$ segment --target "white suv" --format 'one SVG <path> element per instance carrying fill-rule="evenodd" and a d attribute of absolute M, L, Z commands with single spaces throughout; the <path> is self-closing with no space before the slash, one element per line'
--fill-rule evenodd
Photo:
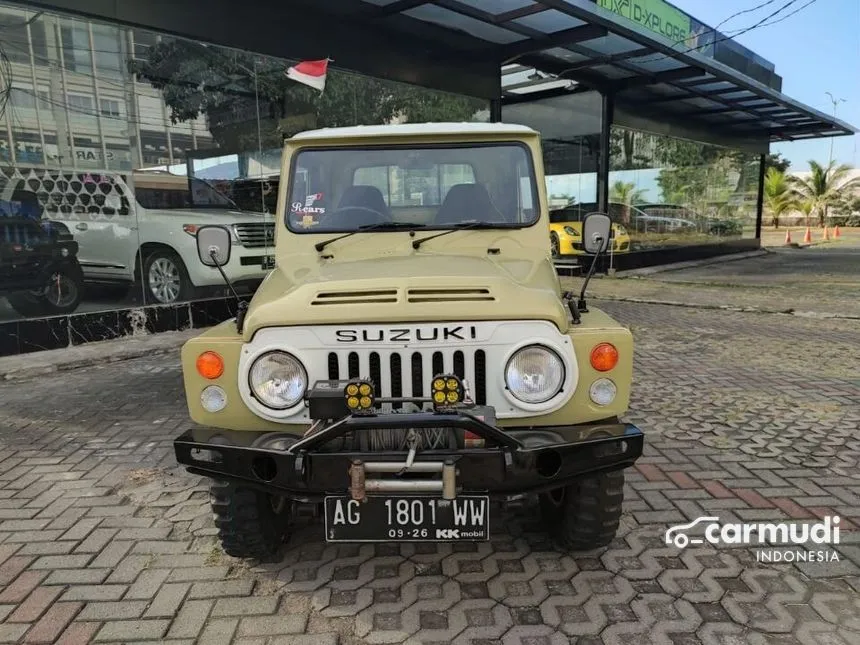
<path fill-rule="evenodd" d="M 229 199 L 204 180 L 155 171 L 136 171 L 126 174 L 33 169 L 8 181 L 3 189 L 4 194 L 19 188 L 35 192 L 44 209 L 44 217 L 65 223 L 79 245 L 78 256 L 86 281 L 129 285 L 141 281 L 145 302 L 166 305 L 191 299 L 210 287 L 224 289 L 223 279 L 217 269 L 203 265 L 198 258 L 195 237 L 197 229 L 204 224 L 223 224 L 232 232 L 235 249 L 224 271 L 236 288 L 253 290 L 274 266 L 274 224 L 272 215 L 241 210 Z"/>

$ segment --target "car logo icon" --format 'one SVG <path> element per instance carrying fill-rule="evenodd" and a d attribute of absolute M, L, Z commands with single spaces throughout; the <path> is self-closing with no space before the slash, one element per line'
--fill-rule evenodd
<path fill-rule="evenodd" d="M 710 522 L 720 522 L 718 517 L 707 516 L 709 517 L 700 517 L 689 523 L 670 527 L 665 533 L 665 544 L 672 544 L 678 548 L 684 548 L 690 544 L 701 544 L 705 541 L 701 538 L 691 538 L 683 532 L 701 523 Z"/>

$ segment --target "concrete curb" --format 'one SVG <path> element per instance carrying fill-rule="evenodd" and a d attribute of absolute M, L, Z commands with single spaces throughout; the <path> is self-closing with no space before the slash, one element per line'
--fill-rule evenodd
<path fill-rule="evenodd" d="M 718 310 L 764 314 L 777 314 L 819 319 L 837 319 L 860 320 L 860 315 L 844 314 L 837 314 L 826 312 L 804 311 L 797 311 L 791 308 L 783 310 L 729 305 L 715 305 L 643 298 L 626 297 L 600 296 L 587 294 L 587 299 L 598 301 L 607 301 L 628 302 L 642 304 L 650 304 L 709 310 Z"/>
<path fill-rule="evenodd" d="M 164 332 L 142 336 L 128 336 L 112 340 L 87 343 L 79 346 L 34 352 L 0 358 L 0 380 L 17 380 L 83 368 L 101 364 L 112 363 L 147 356 L 173 354 L 177 354 L 184 343 L 202 332 L 203 327 L 182 331 Z"/>
<path fill-rule="evenodd" d="M 694 260 L 650 267 L 646 267 L 622 271 L 617 271 L 610 277 L 622 278 L 644 276 L 670 271 L 722 263 L 767 255 L 771 252 L 766 248 L 762 248 L 757 250 L 733 254 L 723 255 L 698 260 Z"/>

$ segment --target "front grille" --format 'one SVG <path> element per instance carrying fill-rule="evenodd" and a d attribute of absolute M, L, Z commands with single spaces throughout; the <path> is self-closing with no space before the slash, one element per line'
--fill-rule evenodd
<path fill-rule="evenodd" d="M 327 361 L 329 378 L 333 380 L 364 377 L 373 379 L 380 397 L 424 397 L 429 390 L 429 379 L 440 373 L 454 373 L 468 381 L 475 404 L 486 405 L 487 381 L 486 356 L 484 350 L 470 351 L 422 352 L 418 351 L 388 352 L 329 352 Z"/>
<path fill-rule="evenodd" d="M 259 248 L 274 245 L 274 223 L 261 223 L 250 223 L 238 224 L 234 226 L 235 232 L 241 244 L 247 248 Z"/>

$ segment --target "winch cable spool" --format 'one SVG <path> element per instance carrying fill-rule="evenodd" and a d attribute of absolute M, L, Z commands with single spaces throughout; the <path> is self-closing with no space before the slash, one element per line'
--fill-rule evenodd
<path fill-rule="evenodd" d="M 399 451 L 409 451 L 408 439 L 410 428 L 396 429 L 382 428 L 367 430 L 359 433 L 359 440 L 363 451 L 377 452 L 394 450 Z M 418 449 L 430 450 L 441 449 L 457 449 L 457 443 L 455 430 L 451 428 L 432 428 L 428 429 L 415 429 L 418 439 Z"/>

